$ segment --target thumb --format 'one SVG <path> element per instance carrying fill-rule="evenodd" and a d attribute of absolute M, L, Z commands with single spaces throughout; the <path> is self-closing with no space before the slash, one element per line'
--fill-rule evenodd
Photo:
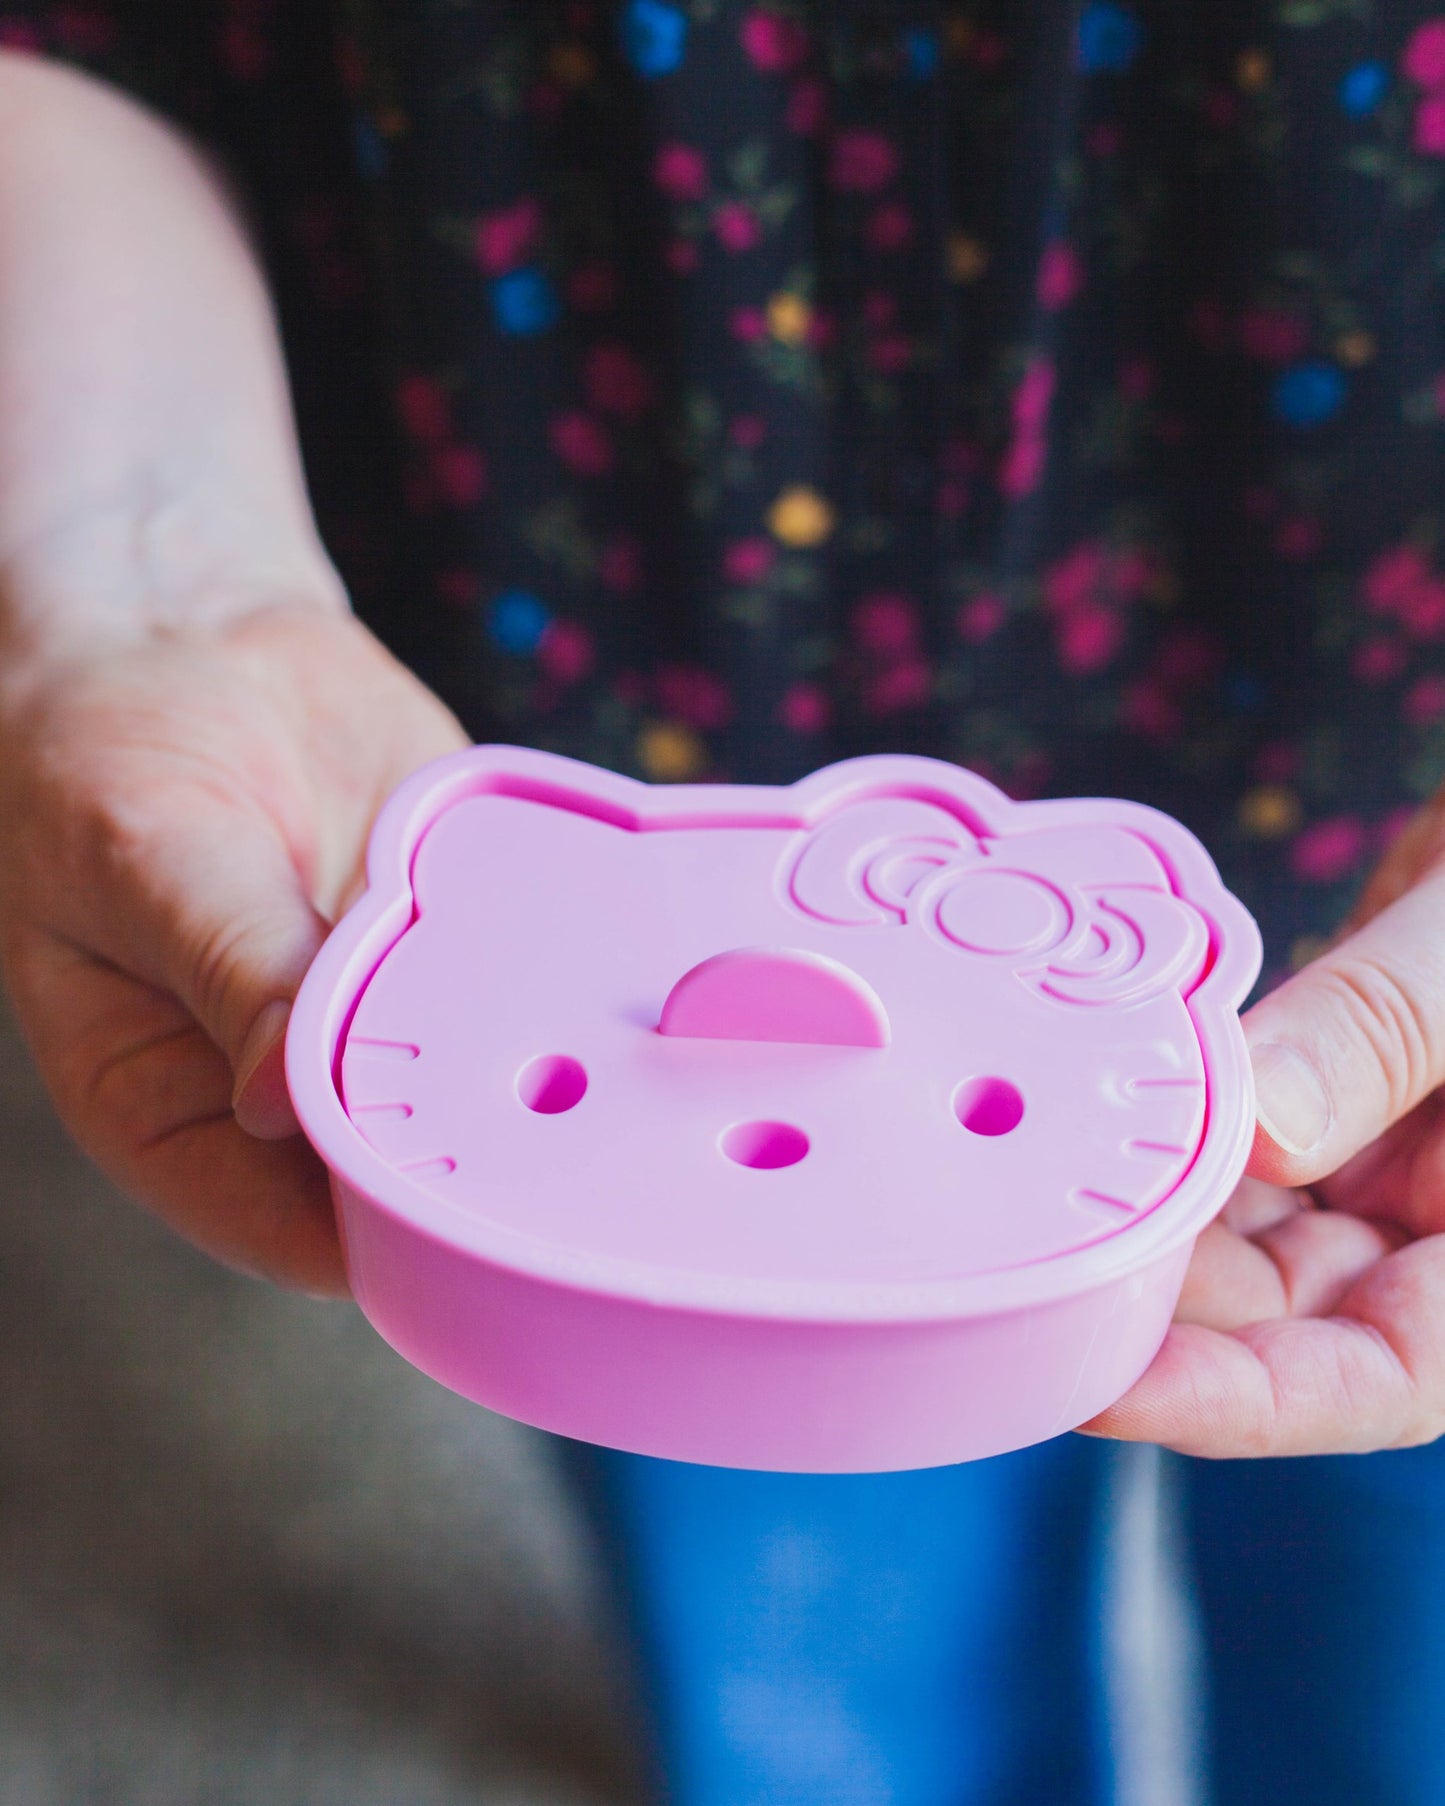
<path fill-rule="evenodd" d="M 181 826 L 173 822 L 162 840 L 132 866 L 132 883 L 122 889 L 124 961 L 176 995 L 225 1055 L 234 1077 L 233 1105 L 239 1126 L 262 1139 L 279 1139 L 298 1131 L 284 1081 L 283 1046 L 292 1000 L 328 928 L 310 901 L 297 864 L 279 827 L 263 815 L 222 807 L 199 811 Z"/>
<path fill-rule="evenodd" d="M 1257 1132 L 1249 1171 L 1257 1176 L 1285 1186 L 1304 1186 L 1328 1175 L 1369 1144 L 1445 1080 L 1445 867 L 1437 867 L 1353 934 L 1330 949 L 1256 1005 L 1244 1020 L 1257 1088 Z"/>

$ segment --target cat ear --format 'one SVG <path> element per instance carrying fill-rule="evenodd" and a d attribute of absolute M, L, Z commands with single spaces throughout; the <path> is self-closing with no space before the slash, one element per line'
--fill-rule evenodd
<path fill-rule="evenodd" d="M 910 896 L 941 870 L 979 857 L 979 840 L 959 819 L 940 807 L 920 800 L 888 797 L 860 802 L 844 809 L 809 835 L 795 859 L 787 880 L 790 899 L 807 914 L 829 923 L 851 926 L 897 923 L 904 921 Z"/>

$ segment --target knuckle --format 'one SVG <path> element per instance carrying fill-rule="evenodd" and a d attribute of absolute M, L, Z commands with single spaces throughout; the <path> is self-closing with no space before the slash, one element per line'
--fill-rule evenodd
<path fill-rule="evenodd" d="M 1329 967 L 1320 977 L 1342 1008 L 1353 1034 L 1367 1042 L 1385 1085 L 1392 1114 L 1397 1116 L 1427 1094 L 1440 1079 L 1445 1022 L 1421 1000 L 1417 984 L 1380 953 L 1355 950 Z"/>

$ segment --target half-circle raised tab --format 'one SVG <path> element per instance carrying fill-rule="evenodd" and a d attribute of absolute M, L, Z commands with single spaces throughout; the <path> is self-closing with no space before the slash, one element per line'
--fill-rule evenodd
<path fill-rule="evenodd" d="M 889 1044 L 891 1033 L 888 1016 L 876 992 L 858 974 L 831 958 L 804 949 L 757 947 L 731 950 L 709 957 L 690 969 L 675 983 L 663 1007 L 658 1031 L 670 1036 L 882 1048 Z"/>

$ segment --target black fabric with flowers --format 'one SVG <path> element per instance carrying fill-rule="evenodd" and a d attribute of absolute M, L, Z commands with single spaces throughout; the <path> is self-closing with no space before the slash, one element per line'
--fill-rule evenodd
<path fill-rule="evenodd" d="M 252 189 L 278 279 L 316 493 L 331 541 L 364 609 L 482 735 L 534 742 L 654 778 L 784 780 L 841 754 L 898 747 L 966 762 L 1016 793 L 1111 791 L 1159 802 L 1196 826 L 1264 920 L 1275 964 L 1305 954 L 1409 808 L 1445 777 L 1445 16 L 1411 0 L 977 0 L 973 5 L 729 0 L 395 0 L 16 6 L 0 0 L 0 42 L 76 58 L 144 93 L 214 140 Z"/>

